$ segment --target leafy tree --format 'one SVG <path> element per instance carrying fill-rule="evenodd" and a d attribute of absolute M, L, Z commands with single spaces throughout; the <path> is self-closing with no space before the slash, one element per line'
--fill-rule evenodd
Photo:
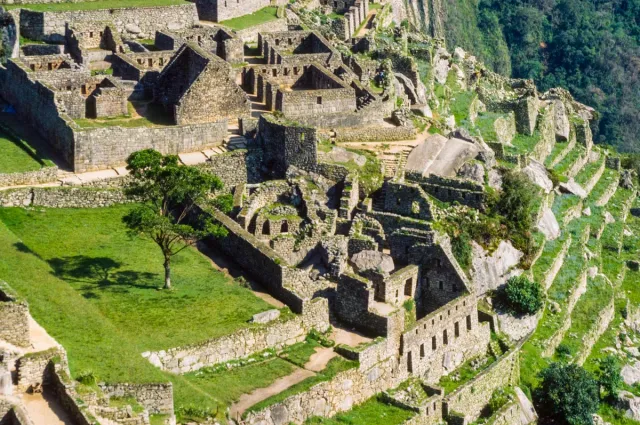
<path fill-rule="evenodd" d="M 171 289 L 171 258 L 200 239 L 210 235 L 224 237 L 226 230 L 210 218 L 196 214 L 195 206 L 206 199 L 206 195 L 212 190 L 222 188 L 222 183 L 216 176 L 206 173 L 197 168 L 179 165 L 177 156 L 171 155 L 165 156 L 154 150 L 148 149 L 132 153 L 127 160 L 127 168 L 130 172 L 131 179 L 125 186 L 125 196 L 139 202 L 122 220 L 132 234 L 141 235 L 154 241 L 160 248 L 163 254 L 165 275 L 164 288 Z"/>
<path fill-rule="evenodd" d="M 503 178 L 502 194 L 498 200 L 495 207 L 497 212 L 503 216 L 505 223 L 511 232 L 526 233 L 532 231 L 534 223 L 534 207 L 539 196 L 539 190 L 523 173 L 511 171 L 505 174 Z"/>
<path fill-rule="evenodd" d="M 544 291 L 540 284 L 531 281 L 521 275 L 511 277 L 507 282 L 501 292 L 500 298 L 507 308 L 515 314 L 534 314 L 541 309 L 544 303 Z"/>
<path fill-rule="evenodd" d="M 599 405 L 599 392 L 598 383 L 588 372 L 578 365 L 572 364 L 553 363 L 540 373 L 541 383 L 535 394 L 536 407 L 539 413 L 562 424 L 575 425 L 593 424 L 592 415 L 598 411 Z"/>
<path fill-rule="evenodd" d="M 229 194 L 223 194 L 218 196 L 214 199 L 212 203 L 214 207 L 215 207 L 226 214 L 230 214 L 233 210 L 233 195 Z"/>
<path fill-rule="evenodd" d="M 622 385 L 621 367 L 617 359 L 612 356 L 607 356 L 600 364 L 598 374 L 598 381 L 600 386 L 606 393 L 610 400 L 616 400 L 619 390 Z"/>

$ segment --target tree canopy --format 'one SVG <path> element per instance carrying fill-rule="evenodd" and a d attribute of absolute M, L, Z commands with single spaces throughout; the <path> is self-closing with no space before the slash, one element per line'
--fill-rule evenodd
<path fill-rule="evenodd" d="M 127 160 L 127 168 L 130 172 L 130 179 L 125 187 L 125 196 L 139 203 L 122 219 L 131 233 L 150 238 L 160 247 L 164 258 L 165 280 L 164 288 L 171 288 L 170 269 L 171 258 L 200 239 L 209 236 L 225 236 L 225 229 L 206 215 L 199 213 L 196 207 L 199 203 L 204 202 L 211 191 L 221 189 L 223 185 L 219 178 L 195 167 L 181 166 L 176 155 L 165 156 L 154 150 L 148 149 L 132 153 Z"/>

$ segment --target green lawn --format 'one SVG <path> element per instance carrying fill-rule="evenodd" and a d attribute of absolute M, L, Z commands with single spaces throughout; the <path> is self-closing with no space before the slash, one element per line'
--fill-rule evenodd
<path fill-rule="evenodd" d="M 241 30 L 278 19 L 277 16 L 277 7 L 269 6 L 250 14 L 235 18 L 220 22 L 220 24 L 235 30 Z"/>
<path fill-rule="evenodd" d="M 0 131 L 0 174 L 9 173 L 15 173 L 39 170 L 44 164 L 28 146 L 20 141 L 17 141 L 13 138 Z"/>
<path fill-rule="evenodd" d="M 171 291 L 158 290 L 163 280 L 162 256 L 158 248 L 153 242 L 128 235 L 121 219 L 130 207 L 119 206 L 99 209 L 48 209 L 33 211 L 16 208 L 0 210 L 0 218 L 11 231 L 20 238 L 29 251 L 48 266 L 46 273 L 60 279 L 100 311 L 103 316 L 124 333 L 137 341 L 141 351 L 165 349 L 227 334 L 247 325 L 253 314 L 267 310 L 272 307 L 246 289 L 233 283 L 223 274 L 213 269 L 207 259 L 194 249 L 188 249 L 173 258 L 172 279 L 175 289 Z"/>
<path fill-rule="evenodd" d="M 332 418 L 328 418 L 314 417 L 306 421 L 303 425 L 399 425 L 416 415 L 414 412 L 384 403 L 378 397 L 374 397 L 346 412 L 339 414 Z"/>
<path fill-rule="evenodd" d="M 203 411 L 221 417 L 229 403 L 241 394 L 269 384 L 274 380 L 291 372 L 293 363 L 305 362 L 312 353 L 313 343 L 301 344 L 285 351 L 282 357 L 226 371 L 196 373 L 180 376 L 161 372 L 142 357 L 141 353 L 150 349 L 168 348 L 224 334 L 247 325 L 246 321 L 255 313 L 271 307 L 245 289 L 230 282 L 220 273 L 212 269 L 207 260 L 194 249 L 184 251 L 176 257 L 173 278 L 175 290 L 168 292 L 156 289 L 162 284 L 162 266 L 157 248 L 152 242 L 128 238 L 120 221 L 128 206 L 98 209 L 41 209 L 29 211 L 15 208 L 0 209 L 0 278 L 8 283 L 28 301 L 32 315 L 68 352 L 73 377 L 91 370 L 99 380 L 109 382 L 173 382 L 175 403 L 179 417 L 190 418 Z"/>
<path fill-rule="evenodd" d="M 107 9 L 126 8 L 133 7 L 137 8 L 142 7 L 155 7 L 190 4 L 184 0 L 95 0 L 97 1 L 78 2 L 74 3 L 70 2 L 39 4 L 30 4 L 2 5 L 7 9 L 11 9 L 22 8 L 37 11 L 67 11 L 88 10 Z"/>

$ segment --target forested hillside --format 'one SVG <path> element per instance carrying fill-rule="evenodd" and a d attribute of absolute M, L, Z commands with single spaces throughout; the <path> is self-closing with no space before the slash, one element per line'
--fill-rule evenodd
<path fill-rule="evenodd" d="M 479 0 L 455 0 L 442 2 L 441 16 L 448 47 L 460 46 L 474 53 L 497 72 L 519 78 L 533 78 L 542 91 L 558 85 L 569 89 L 577 99 L 595 108 L 599 113 L 599 121 L 594 127 L 594 140 L 600 143 L 610 143 L 625 151 L 640 152 L 640 0 Z"/>

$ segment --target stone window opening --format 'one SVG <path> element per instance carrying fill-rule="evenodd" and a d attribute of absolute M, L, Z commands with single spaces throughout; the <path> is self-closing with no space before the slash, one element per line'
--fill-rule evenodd
<path fill-rule="evenodd" d="M 427 327 L 426 322 L 423 326 L 423 330 L 424 328 L 426 330 Z"/>
<path fill-rule="evenodd" d="M 418 335 L 419 330 L 417 327 L 415 330 L 415 334 Z"/>
<path fill-rule="evenodd" d="M 262 234 L 265 235 L 270 235 L 270 228 L 269 221 L 265 221 L 263 224 L 262 229 Z"/>
<path fill-rule="evenodd" d="M 451 316 L 451 310 L 448 310 L 447 313 L 448 316 Z"/>
<path fill-rule="evenodd" d="M 412 283 L 412 278 L 410 278 L 406 280 L 404 291 L 404 295 L 407 296 L 412 296 L 413 291 L 412 288 L 413 281 Z"/>
<path fill-rule="evenodd" d="M 151 67 L 153 66 L 153 60 L 154 59 L 150 58 L 148 60 L 148 66 Z"/>
<path fill-rule="evenodd" d="M 434 352 L 437 348 L 437 340 L 436 336 L 433 336 L 432 339 L 432 350 L 434 350 Z"/>
<path fill-rule="evenodd" d="M 94 34 L 92 31 L 90 32 L 89 33 L 89 38 L 93 38 Z"/>
<path fill-rule="evenodd" d="M 439 289 L 442 290 L 443 290 L 444 286 L 444 282 L 442 280 L 440 281 L 439 282 Z"/>
<path fill-rule="evenodd" d="M 442 263 L 441 259 L 436 259 L 436 264 L 438 268 L 441 268 L 442 267 Z"/>
<path fill-rule="evenodd" d="M 456 284 L 454 284 L 456 283 L 452 284 L 452 292 L 458 292 L 458 289 Z"/>
<path fill-rule="evenodd" d="M 162 66 L 164 65 L 164 60 L 165 59 L 161 58 L 159 60 L 159 65 Z"/>
<path fill-rule="evenodd" d="M 471 316 L 469 314 L 466 318 L 467 329 L 469 332 L 472 328 Z"/>
<path fill-rule="evenodd" d="M 432 326 L 435 325 L 435 319 L 432 319 Z"/>
<path fill-rule="evenodd" d="M 459 322 L 455 322 L 454 327 L 454 334 L 455 338 L 458 338 L 460 335 Z"/>
<path fill-rule="evenodd" d="M 48 70 L 51 70 L 49 71 L 53 70 L 53 63 L 48 63 Z"/>
<path fill-rule="evenodd" d="M 322 105 L 322 96 L 318 96 L 316 100 L 318 105 Z"/>
<path fill-rule="evenodd" d="M 227 1 L 225 0 L 224 4 L 224 8 L 225 7 L 229 6 L 227 5 Z"/>
<path fill-rule="evenodd" d="M 293 70 L 294 75 L 298 75 L 299 73 L 299 69 L 298 67 L 294 67 Z"/>
<path fill-rule="evenodd" d="M 103 32 L 101 31 L 100 30 L 99 35 L 102 39 L 103 35 Z"/>
<path fill-rule="evenodd" d="M 413 371 L 412 358 L 412 353 L 409 351 L 407 354 L 407 369 L 409 373 L 412 373 Z"/>
<path fill-rule="evenodd" d="M 448 337 L 446 328 L 443 332 L 443 345 L 448 345 Z"/>
<path fill-rule="evenodd" d="M 30 67 L 32 71 L 35 71 L 36 67 L 35 68 L 35 64 L 31 64 Z"/>
<path fill-rule="evenodd" d="M 277 77 L 277 69 L 273 68 L 275 69 L 272 69 L 272 73 L 273 77 Z"/>
<path fill-rule="evenodd" d="M 399 298 L 399 290 L 396 290 L 395 296 L 396 300 Z"/>
<path fill-rule="evenodd" d="M 424 344 L 421 344 L 420 347 L 420 357 L 423 358 L 425 357 L 425 353 Z"/>
<path fill-rule="evenodd" d="M 275 39 L 275 45 L 278 46 L 280 45 L 280 41 L 279 39 Z"/>
<path fill-rule="evenodd" d="M 288 223 L 287 221 L 283 221 L 281 225 L 281 233 L 287 233 L 289 232 L 289 228 Z"/>

